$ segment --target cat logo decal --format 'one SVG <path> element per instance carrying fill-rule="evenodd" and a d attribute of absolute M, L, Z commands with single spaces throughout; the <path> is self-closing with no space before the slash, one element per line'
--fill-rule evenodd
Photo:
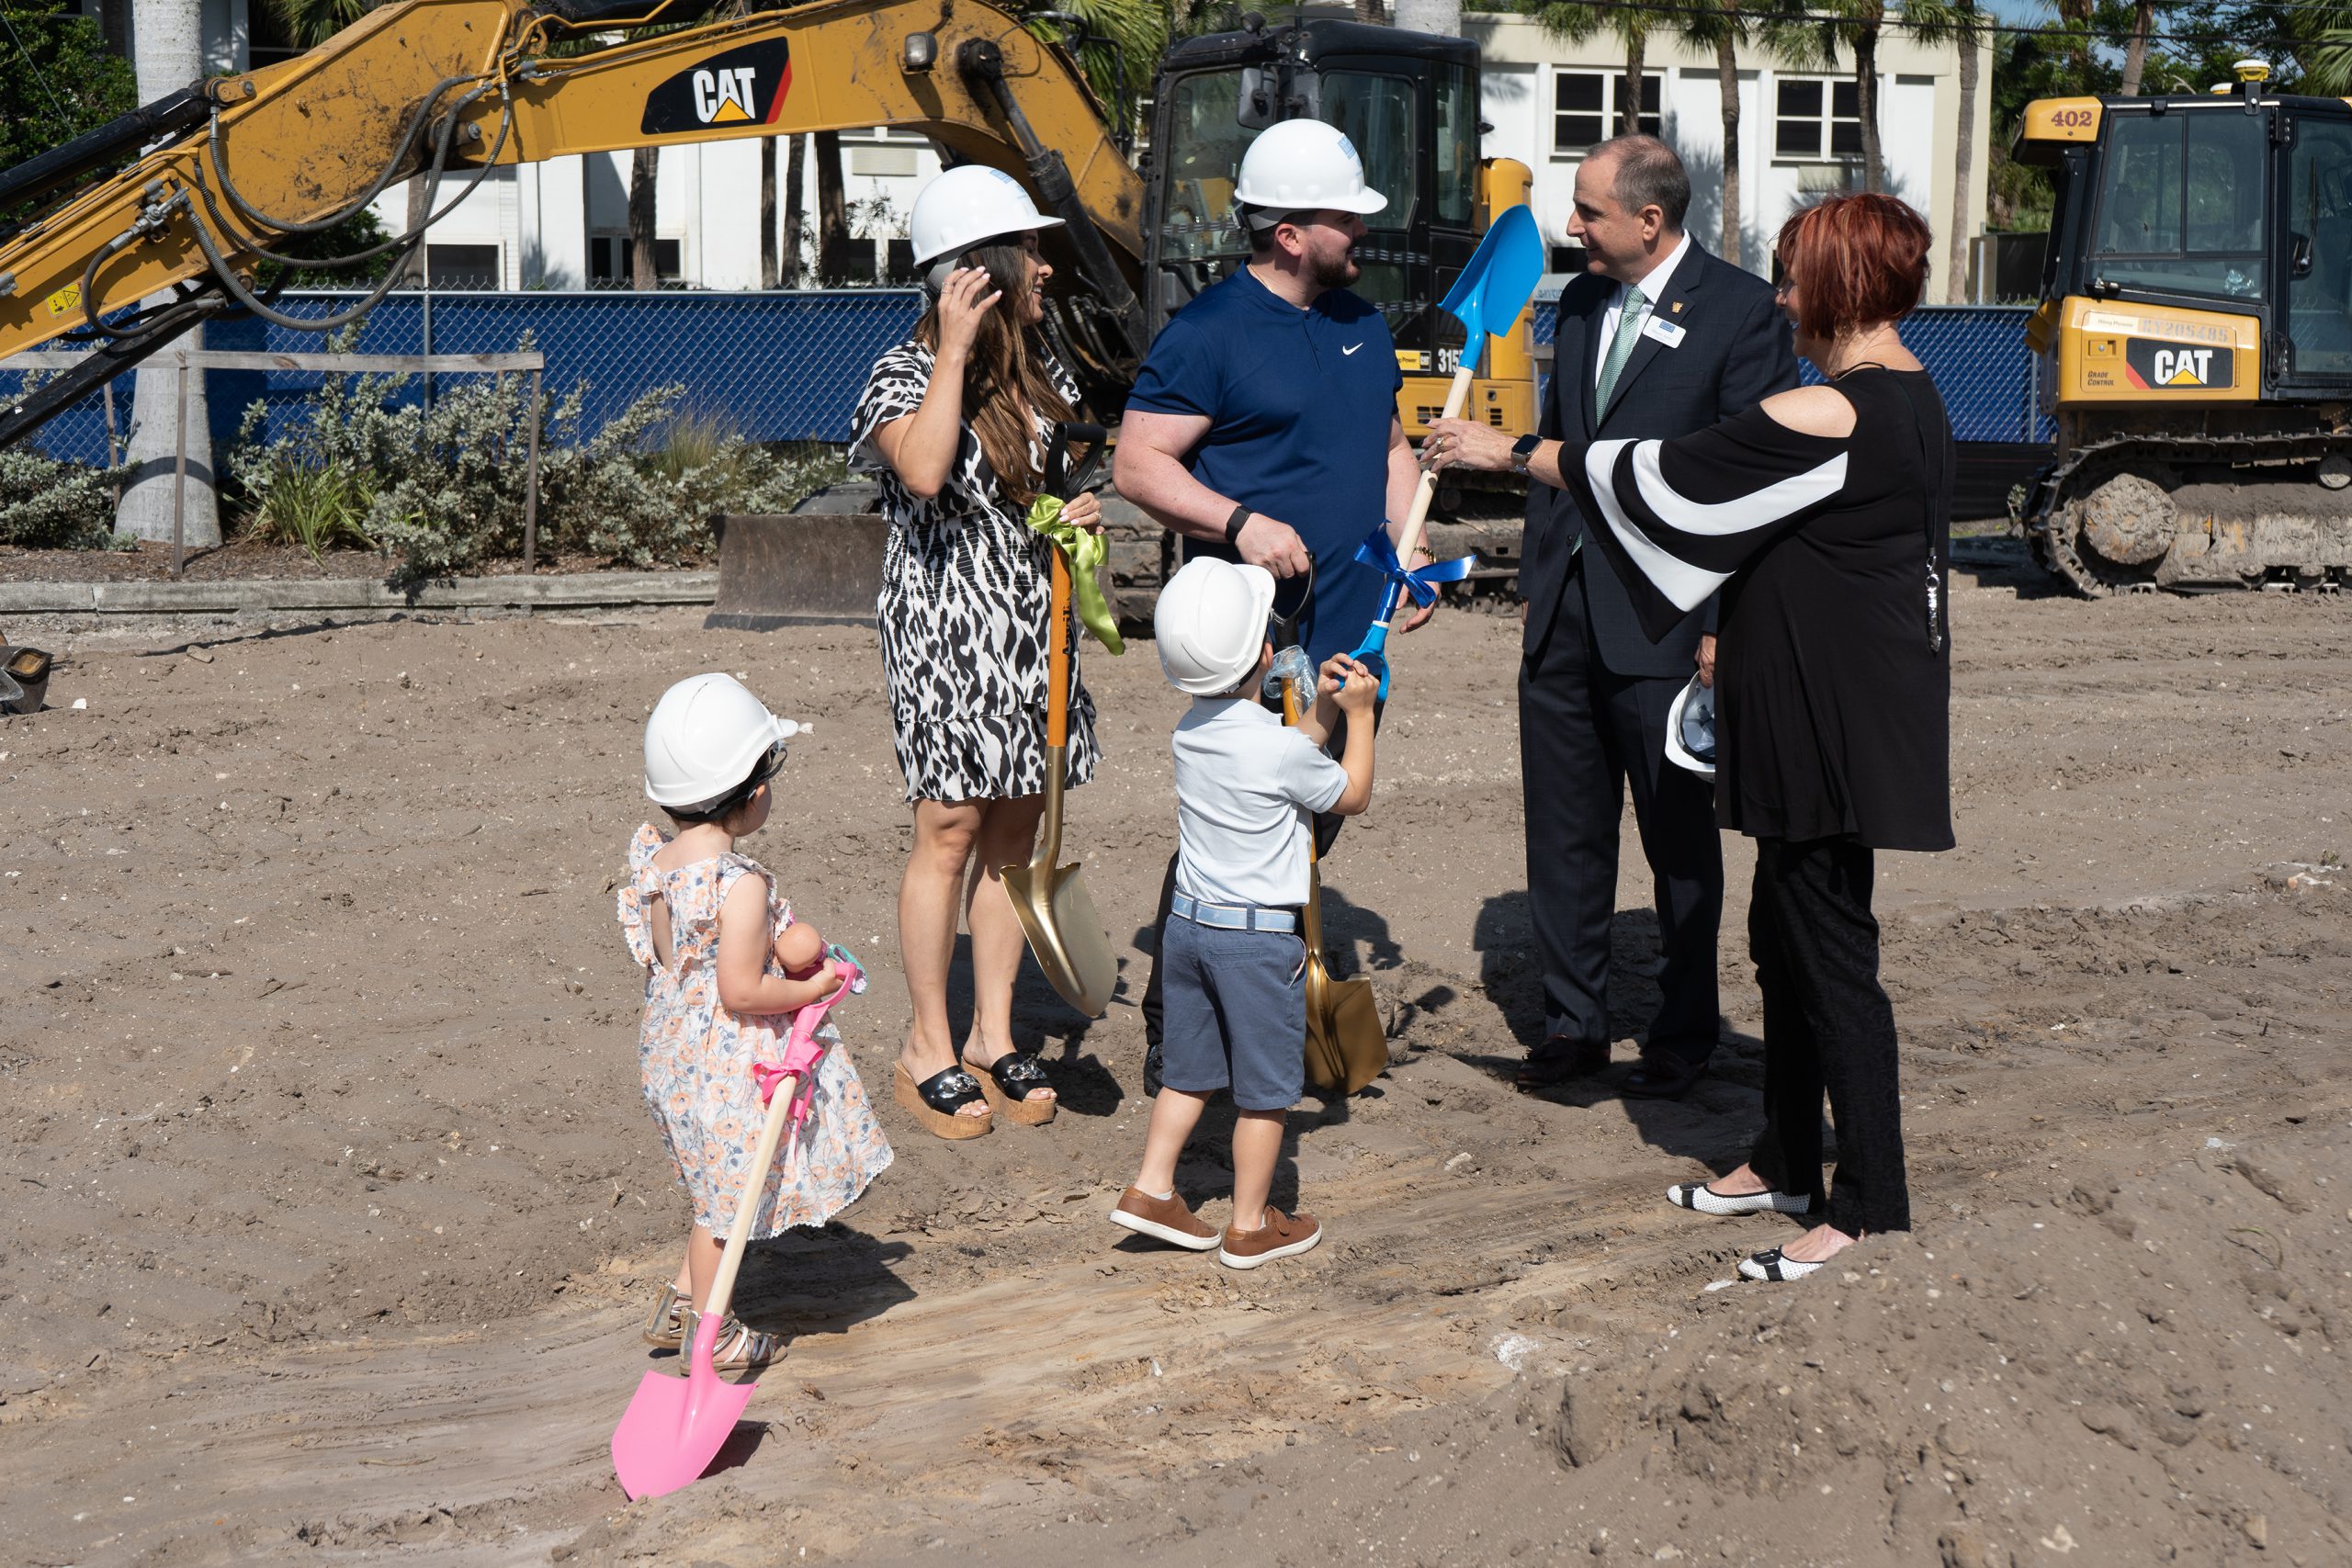
<path fill-rule="evenodd" d="M 778 39 L 745 45 L 718 52 L 662 82 L 648 96 L 639 131 L 648 135 L 675 134 L 720 126 L 775 124 L 791 84 L 788 42 Z"/>

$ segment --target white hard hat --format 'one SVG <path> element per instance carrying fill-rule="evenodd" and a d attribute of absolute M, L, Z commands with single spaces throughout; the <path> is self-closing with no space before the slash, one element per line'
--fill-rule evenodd
<path fill-rule="evenodd" d="M 1372 216 L 1386 209 L 1386 197 L 1364 186 L 1362 157 L 1346 135 L 1327 122 L 1294 118 L 1268 127 L 1251 142 L 1241 161 L 1234 198 L 1239 206 L 1265 209 L 1265 218 L 1252 220 L 1261 223 L 1289 213 L 1329 209 Z"/>
<path fill-rule="evenodd" d="M 655 805 L 695 815 L 718 804 L 747 782 L 774 751 L 778 765 L 785 740 L 800 731 L 800 725 L 775 716 L 740 682 L 723 672 L 695 674 L 673 685 L 657 703 L 647 724 L 644 743 L 645 794 Z"/>
<path fill-rule="evenodd" d="M 1273 576 L 1263 568 L 1204 556 L 1187 562 L 1160 590 L 1154 612 L 1154 631 L 1163 672 L 1179 690 L 1197 695 L 1228 692 L 1252 671 L 1264 649 L 1275 585 Z"/>
<path fill-rule="evenodd" d="M 1001 236 L 1063 226 L 1063 220 L 1041 215 L 1024 188 L 1009 175 L 991 166 L 971 163 L 944 171 L 917 195 L 909 221 L 914 265 L 921 266 L 938 259 L 956 257 L 985 241 Z"/>
<path fill-rule="evenodd" d="M 1667 761 L 1708 779 L 1716 777 L 1715 693 L 1695 675 L 1672 702 L 1667 719 L 1664 752 Z"/>

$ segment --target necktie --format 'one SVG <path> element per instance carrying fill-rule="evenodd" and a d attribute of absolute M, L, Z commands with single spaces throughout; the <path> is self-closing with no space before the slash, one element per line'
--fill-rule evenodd
<path fill-rule="evenodd" d="M 1596 395 L 1596 416 L 1605 413 L 1618 380 L 1637 343 L 1647 300 L 1639 288 L 1628 286 L 1622 305 L 1618 327 L 1600 368 Z M 1570 547 L 1571 556 L 1580 550 L 1584 540 L 1581 532 Z"/>
<path fill-rule="evenodd" d="M 1623 299 L 1617 330 L 1601 367 L 1597 387 L 1596 407 L 1597 412 L 1605 413 L 1617 383 L 1638 341 L 1647 301 L 1639 288 L 1628 287 Z"/>

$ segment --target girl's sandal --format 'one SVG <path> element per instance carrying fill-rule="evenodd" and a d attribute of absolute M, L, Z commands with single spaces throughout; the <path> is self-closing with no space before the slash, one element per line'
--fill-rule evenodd
<path fill-rule="evenodd" d="M 993 1115 L 984 1112 L 978 1115 L 957 1114 L 961 1107 L 984 1101 L 979 1085 L 960 1066 L 944 1069 L 918 1083 L 900 1062 L 894 1068 L 893 1096 L 897 1103 L 936 1136 L 945 1140 L 961 1141 L 986 1134 L 992 1130 Z"/>
<path fill-rule="evenodd" d="M 752 1330 L 730 1314 L 723 1317 L 713 1358 L 713 1369 L 719 1374 L 756 1373 L 784 1356 L 786 1341 L 782 1334 Z M 689 1337 L 697 1329 L 699 1314 L 689 1309 L 684 1313 Z"/>
<path fill-rule="evenodd" d="M 643 1328 L 641 1336 L 645 1342 L 658 1348 L 682 1349 L 686 1340 L 685 1319 L 691 1314 L 690 1297 L 672 1284 L 664 1287 L 662 1293 Z"/>
<path fill-rule="evenodd" d="M 984 1067 L 967 1057 L 962 1060 L 967 1070 L 980 1076 L 979 1085 L 994 1111 L 1021 1125 L 1040 1126 L 1055 1118 L 1059 1100 L 1032 1100 L 1026 1097 L 1037 1089 L 1054 1088 L 1046 1069 L 1037 1057 L 1009 1049 L 993 1063 Z"/>

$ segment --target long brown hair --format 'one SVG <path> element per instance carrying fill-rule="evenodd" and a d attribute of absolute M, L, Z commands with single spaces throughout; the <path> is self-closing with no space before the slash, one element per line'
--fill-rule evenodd
<path fill-rule="evenodd" d="M 1043 338 L 1022 316 L 1030 286 L 1026 248 L 1018 239 L 984 244 L 966 254 L 960 265 L 983 266 L 1001 299 L 981 317 L 964 384 L 964 412 L 1001 493 L 1015 510 L 1024 510 L 1036 496 L 1042 477 L 1030 454 L 1035 433 L 1022 406 L 1050 422 L 1069 419 L 1073 413 L 1046 372 Z M 935 353 L 939 344 L 938 306 L 935 299 L 916 327 L 915 337 Z"/>

